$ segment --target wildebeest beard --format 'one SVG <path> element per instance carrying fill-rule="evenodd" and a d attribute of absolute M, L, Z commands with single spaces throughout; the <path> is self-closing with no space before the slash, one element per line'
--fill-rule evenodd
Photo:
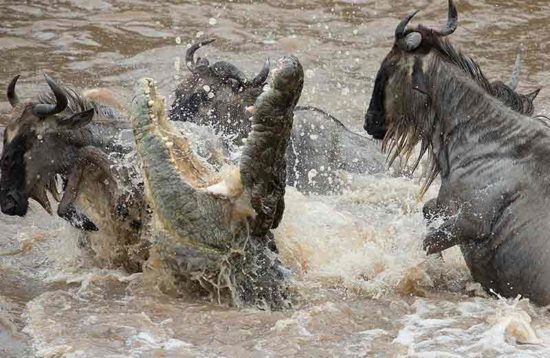
<path fill-rule="evenodd" d="M 526 95 L 519 94 L 512 89 L 517 83 L 509 86 L 500 81 L 491 82 L 486 78 L 478 64 L 474 60 L 460 52 L 444 37 L 453 32 L 456 27 L 457 16 L 454 4 L 450 1 L 448 24 L 440 32 L 420 25 L 413 31 L 404 29 L 414 14 L 403 20 L 396 32 L 402 31 L 403 38 L 396 38 L 396 44 L 384 60 L 378 72 L 364 125 L 365 130 L 376 139 L 382 139 L 382 149 L 388 153 L 388 162 L 390 166 L 397 157 L 403 156 L 408 160 L 413 153 L 416 145 L 420 143 L 420 153 L 412 167 L 412 171 L 416 170 L 422 158 L 428 152 L 428 166 L 423 174 L 425 181 L 420 192 L 421 197 L 441 171 L 432 150 L 434 144 L 431 140 L 432 128 L 427 123 L 418 127 L 416 119 L 430 117 L 431 126 L 437 121 L 433 113 L 426 113 L 432 100 L 429 93 L 434 84 L 427 82 L 422 70 L 436 63 L 444 63 L 458 69 L 462 75 L 473 81 L 489 95 L 501 101 L 504 105 L 521 114 L 531 115 L 534 111 L 533 101 L 540 89 Z M 408 60 L 403 59 L 407 54 L 407 41 L 415 44 L 414 53 Z M 415 109 L 405 108 L 404 103 L 418 103 Z M 457 88 L 456 98 L 461 96 L 460 88 Z M 405 37 L 414 33 L 422 35 L 420 39 L 414 35 Z M 388 113 L 388 102 L 392 110 Z M 431 81 L 438 81 L 433 76 Z"/>
<path fill-rule="evenodd" d="M 26 178 L 25 172 L 24 155 L 27 150 L 27 142 L 24 135 L 18 135 L 9 143 L 5 146 L 2 153 L 1 162 L 0 193 L 0 206 L 3 213 L 9 215 L 13 215 L 24 216 L 28 209 L 28 195 L 24 190 Z"/>

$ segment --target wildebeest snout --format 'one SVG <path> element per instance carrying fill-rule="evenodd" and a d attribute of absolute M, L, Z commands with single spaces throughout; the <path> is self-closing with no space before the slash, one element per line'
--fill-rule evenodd
<path fill-rule="evenodd" d="M 373 136 L 374 139 L 383 139 L 387 131 L 384 125 L 384 116 L 383 112 L 375 111 L 370 109 L 365 116 L 364 128 L 368 134 Z"/>
<path fill-rule="evenodd" d="M 26 215 L 28 208 L 28 197 L 22 193 L 15 190 L 5 191 L 7 190 L 0 190 L 0 207 L 3 214 L 14 216 L 22 216 Z"/>

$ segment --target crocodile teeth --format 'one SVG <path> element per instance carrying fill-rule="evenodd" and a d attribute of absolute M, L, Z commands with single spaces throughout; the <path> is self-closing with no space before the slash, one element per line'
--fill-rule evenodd
<path fill-rule="evenodd" d="M 153 100 L 149 100 L 147 103 L 148 107 L 152 107 L 154 105 L 154 101 Z"/>

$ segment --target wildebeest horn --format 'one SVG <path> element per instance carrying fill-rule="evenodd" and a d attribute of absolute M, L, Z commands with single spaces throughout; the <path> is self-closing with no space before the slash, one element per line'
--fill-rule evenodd
<path fill-rule="evenodd" d="M 452 34 L 456 30 L 458 21 L 458 15 L 456 7 L 453 1 L 454 0 L 449 0 L 448 11 L 448 18 L 447 23 L 443 29 L 439 30 L 440 31 L 434 30 L 435 33 L 442 37 L 445 36 Z"/>
<path fill-rule="evenodd" d="M 509 86 L 512 90 L 516 90 L 519 83 L 519 78 L 521 67 L 521 58 L 523 50 L 521 46 L 520 46 L 517 53 L 515 62 L 513 67 L 512 72 L 511 80 Z"/>
<path fill-rule="evenodd" d="M 406 34 L 405 31 L 407 26 L 410 21 L 419 11 L 418 9 L 411 14 L 405 17 L 398 25 L 395 31 L 395 36 L 396 40 L 400 40 L 404 38 Z"/>
<path fill-rule="evenodd" d="M 44 75 L 48 84 L 55 96 L 56 100 L 56 104 L 34 104 L 32 110 L 35 115 L 39 117 L 44 117 L 62 112 L 66 108 L 68 104 L 68 100 L 65 91 L 50 77 L 46 73 Z"/>
<path fill-rule="evenodd" d="M 186 54 L 186 64 L 189 70 L 194 73 L 196 70 L 197 64 L 194 59 L 194 55 L 197 50 L 202 47 L 215 41 L 215 39 L 209 39 L 204 41 L 193 44 L 187 49 Z"/>
<path fill-rule="evenodd" d="M 270 63 L 269 59 L 267 59 L 262 69 L 256 76 L 252 81 L 251 84 L 253 87 L 257 87 L 263 85 L 267 79 L 269 75 L 270 69 Z"/>
<path fill-rule="evenodd" d="M 420 44 L 422 40 L 421 34 L 417 32 L 413 32 L 407 33 L 406 28 L 411 19 L 417 14 L 419 10 L 417 10 L 403 19 L 398 25 L 395 31 L 395 37 L 397 45 L 403 49 L 407 51 L 411 51 L 417 48 Z"/>
<path fill-rule="evenodd" d="M 18 79 L 19 79 L 20 75 L 16 75 L 11 81 L 8 86 L 7 91 L 7 98 L 11 106 L 14 107 L 19 103 L 19 99 L 15 91 L 15 87 Z"/>

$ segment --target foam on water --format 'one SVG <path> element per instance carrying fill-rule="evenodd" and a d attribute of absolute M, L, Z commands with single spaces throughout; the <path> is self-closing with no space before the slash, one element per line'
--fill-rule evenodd
<path fill-rule="evenodd" d="M 445 253 L 444 263 L 437 257 L 427 258 L 421 247 L 425 226 L 420 209 L 422 204 L 416 198 L 419 186 L 416 180 L 404 178 L 395 178 L 385 175 L 374 175 L 355 179 L 353 189 L 340 196 L 328 197 L 306 197 L 291 188 L 287 193 L 287 210 L 281 227 L 276 231 L 279 247 L 288 264 L 309 280 L 318 280 L 364 293 L 373 298 L 397 291 L 404 294 L 419 293 L 423 290 L 434 287 L 435 283 L 445 281 L 449 287 L 468 278 L 467 269 L 457 249 Z"/>
<path fill-rule="evenodd" d="M 156 290 L 157 281 L 147 280 L 147 274 L 127 275 L 121 271 L 101 268 L 78 245 L 76 231 L 61 221 L 21 232 L 20 239 L 41 233 L 41 239 L 32 241 L 32 246 L 21 254 L 2 258 L 2 268 L 9 267 L 23 277 L 33 277 L 46 286 L 26 305 L 22 330 L 31 340 L 33 349 L 39 356 L 66 357 L 120 356 L 139 357 L 161 354 L 165 356 L 240 356 L 254 354 L 269 356 L 334 354 L 342 356 L 355 356 L 378 353 L 399 356 L 436 357 L 518 355 L 545 357 L 550 353 L 550 313 L 523 300 L 510 300 L 466 296 L 476 291 L 459 251 L 445 252 L 443 258 L 426 258 L 420 246 L 425 227 L 416 195 L 420 186 L 416 179 L 397 178 L 386 175 L 354 177 L 352 189 L 342 195 L 307 197 L 289 187 L 287 192 L 285 218 L 275 234 L 282 258 L 292 270 L 297 301 L 294 309 L 286 312 L 264 312 L 220 307 L 196 298 L 175 298 Z M 12 243 L 11 248 L 20 247 L 19 241 Z"/>

